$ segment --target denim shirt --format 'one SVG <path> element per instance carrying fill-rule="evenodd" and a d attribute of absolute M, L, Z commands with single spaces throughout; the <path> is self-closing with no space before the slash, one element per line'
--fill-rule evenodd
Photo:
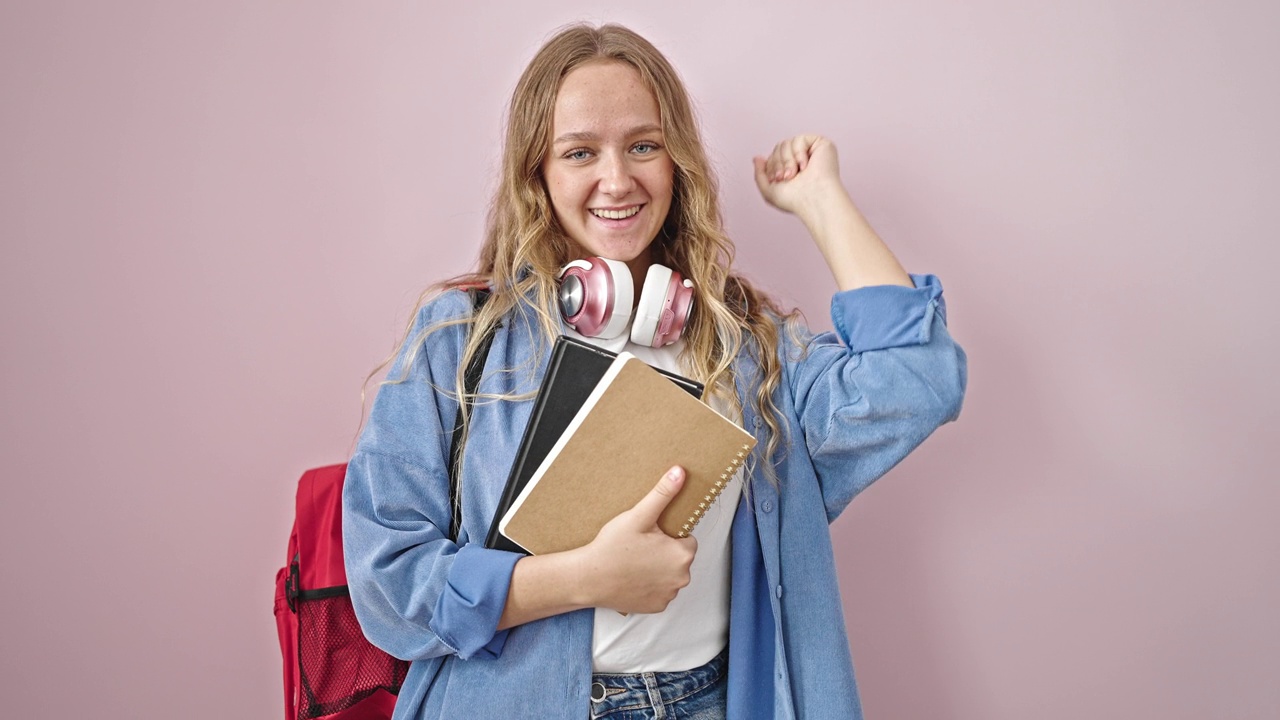
<path fill-rule="evenodd" d="M 453 325 L 418 338 L 423 329 L 471 313 L 468 295 L 449 290 L 421 308 L 412 332 L 418 352 L 403 351 L 388 375 L 405 381 L 382 386 L 349 467 L 344 492 L 343 530 L 348 579 L 357 616 L 368 639 L 392 655 L 413 661 L 397 703 L 395 718 L 587 718 L 589 714 L 593 609 L 565 613 L 497 632 L 517 555 L 482 547 L 548 359 L 550 346 L 532 318 L 513 312 L 496 334 L 479 391 L 483 394 L 529 394 L 529 400 L 478 400 L 464 452 L 461 491 L 462 524 L 456 544 L 448 539 L 450 511 L 446 459 L 457 407 L 453 384 L 468 325 Z M 958 417 L 966 383 L 966 358 L 946 329 L 941 285 L 934 276 L 911 276 L 916 287 L 874 286 L 835 294 L 831 311 L 836 332 L 806 337 L 799 349 L 782 333 L 783 378 L 773 396 L 790 439 L 773 458 L 764 459 L 765 425 L 744 402 L 744 424 L 759 440 L 732 530 L 728 718 L 861 718 L 828 527 L 858 492 L 888 471 L 940 425 Z M 739 397 L 747 397 L 757 383 L 756 368 L 745 350 L 735 365 Z M 774 462 L 778 482 L 769 482 L 762 463 Z"/>

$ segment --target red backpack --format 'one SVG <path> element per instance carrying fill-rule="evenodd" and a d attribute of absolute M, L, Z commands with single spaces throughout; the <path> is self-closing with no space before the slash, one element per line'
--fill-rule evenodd
<path fill-rule="evenodd" d="M 349 594 L 342 551 L 341 498 L 346 467 L 345 463 L 308 470 L 298 482 L 295 521 L 288 545 L 288 564 L 276 576 L 275 613 L 284 663 L 285 720 L 324 718 L 347 720 L 381 720 L 391 717 L 395 700 L 408 669 L 409 662 L 396 659 L 367 642 L 358 624 Z"/>
<path fill-rule="evenodd" d="M 298 482 L 294 526 L 289 540 L 285 566 L 277 572 L 274 609 L 283 659 L 286 720 L 386 720 L 392 716 L 395 702 L 410 663 L 395 658 L 369 643 L 357 622 L 347 584 L 342 543 L 342 490 L 346 472 L 345 463 L 307 470 Z M 467 368 L 464 384 L 468 407 L 474 397 L 493 336 L 490 331 Z M 457 497 L 457 479 L 451 451 L 448 461 L 451 498 Z M 477 312 L 490 294 L 484 288 L 467 288 L 474 291 L 473 306 Z M 462 410 L 460 406 L 453 434 L 453 447 L 461 440 Z M 461 518 L 451 517 L 450 537 L 456 539 Z"/>

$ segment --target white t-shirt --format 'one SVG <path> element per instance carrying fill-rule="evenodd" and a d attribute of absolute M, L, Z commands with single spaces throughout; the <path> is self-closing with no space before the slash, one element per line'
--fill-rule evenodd
<path fill-rule="evenodd" d="M 599 608 L 595 611 L 593 644 L 593 673 L 632 673 L 687 670 L 707 663 L 726 646 L 728 639 L 730 579 L 730 530 L 742 490 L 742 472 L 740 468 L 717 500 L 707 511 L 692 533 L 698 541 L 698 549 L 691 567 L 691 581 L 661 613 L 624 615 L 611 609 Z M 678 359 L 684 341 L 656 349 L 632 343 L 626 335 L 610 340 L 584 337 L 567 328 L 566 335 L 614 352 L 626 351 L 654 367 L 681 375 Z M 727 408 L 713 401 L 713 408 L 727 416 Z"/>

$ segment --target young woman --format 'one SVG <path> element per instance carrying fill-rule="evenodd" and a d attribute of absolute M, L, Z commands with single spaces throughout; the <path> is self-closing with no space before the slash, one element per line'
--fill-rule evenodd
<path fill-rule="evenodd" d="M 806 135 L 784 140 L 753 165 L 763 200 L 800 218 L 835 276 L 834 333 L 813 337 L 730 267 L 734 249 L 721 224 L 717 191 L 685 88 L 668 62 L 650 43 L 623 27 L 571 26 L 550 39 L 525 70 L 511 101 L 499 187 L 476 273 L 463 279 L 490 286 L 494 294 L 473 318 L 471 296 L 449 284 L 421 307 L 380 392 L 349 467 L 344 500 L 345 553 L 353 601 L 367 637 L 393 655 L 413 661 L 397 705 L 396 718 L 857 718 L 861 713 L 843 621 L 828 524 L 861 491 L 959 411 L 965 383 L 965 356 L 946 331 L 941 285 L 933 276 L 909 276 L 861 216 L 840 182 L 835 146 L 825 138 Z M 652 335 L 587 338 L 706 383 L 708 402 L 758 436 L 754 457 L 687 540 L 669 538 L 654 526 L 657 516 L 684 479 L 679 467 L 667 473 L 641 502 L 609 523 L 589 545 L 568 552 L 526 557 L 482 547 L 556 334 L 575 335 L 558 304 L 561 268 L 583 258 L 607 258 L 640 289 L 654 264 L 674 269 L 693 284 L 693 308 L 676 342 L 650 348 Z M 485 333 L 497 327 L 461 453 L 460 532 L 452 541 L 447 459 L 464 369 Z"/>

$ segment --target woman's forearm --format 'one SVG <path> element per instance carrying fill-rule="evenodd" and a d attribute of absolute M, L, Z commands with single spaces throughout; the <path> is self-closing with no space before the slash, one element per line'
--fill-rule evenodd
<path fill-rule="evenodd" d="M 810 233 L 832 272 L 840 290 L 850 290 L 871 285 L 892 285 L 913 286 L 911 279 L 890 250 L 866 220 L 842 186 L 833 184 L 818 192 L 812 193 L 796 212 Z"/>
<path fill-rule="evenodd" d="M 566 612 L 593 606 L 582 582 L 581 559 L 578 550 L 543 555 L 522 557 L 514 566 L 505 607 L 497 628 L 501 630 Z"/>

